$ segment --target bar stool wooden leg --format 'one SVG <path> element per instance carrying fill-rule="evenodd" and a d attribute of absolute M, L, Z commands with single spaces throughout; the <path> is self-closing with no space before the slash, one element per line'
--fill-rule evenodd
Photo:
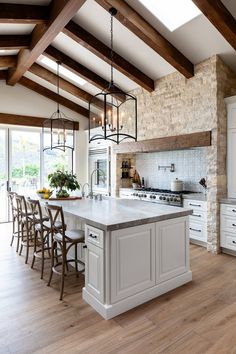
<path fill-rule="evenodd" d="M 45 258 L 44 251 L 44 243 L 43 230 L 41 233 L 41 258 L 42 256 L 41 263 L 41 279 L 43 279 L 44 269 L 44 262 Z"/>
<path fill-rule="evenodd" d="M 60 295 L 60 299 L 61 301 L 63 297 L 64 287 L 65 270 L 66 264 L 67 266 L 66 257 L 66 247 L 63 245 L 61 246 L 62 250 L 62 265 L 61 280 Z"/>
<path fill-rule="evenodd" d="M 75 263 L 76 277 L 78 278 L 79 277 L 78 268 L 78 261 L 77 263 L 78 257 L 78 248 L 77 250 L 78 245 L 76 243 L 75 246 Z"/>
<path fill-rule="evenodd" d="M 38 233 L 39 232 L 35 231 L 34 236 L 34 241 L 33 256 L 31 266 L 32 270 L 33 269 L 35 261 L 35 253 L 37 249 L 37 241 Z"/>
<path fill-rule="evenodd" d="M 50 286 L 52 278 L 53 272 L 54 262 L 55 252 L 56 242 L 54 241 L 52 241 L 51 256 L 51 266 L 49 280 L 47 286 Z"/>

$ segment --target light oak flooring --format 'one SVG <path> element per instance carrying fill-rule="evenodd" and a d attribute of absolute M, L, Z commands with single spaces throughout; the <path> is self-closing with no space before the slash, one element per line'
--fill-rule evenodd
<path fill-rule="evenodd" d="M 48 268 L 45 275 L 45 280 L 40 280 L 39 264 L 36 263 L 36 269 L 32 270 L 29 265 L 24 265 L 24 257 L 17 254 L 14 247 L 9 246 L 10 225 L 0 225 L 0 236 L 1 240 L 0 253 L 0 353 L 39 354 L 53 353 L 60 354 L 89 353 L 93 354 L 102 353 L 130 353 L 141 354 L 152 353 L 211 354 L 236 353 L 236 258 L 226 255 L 213 255 L 208 253 L 201 247 L 191 246 L 191 267 L 193 271 L 193 282 L 149 302 L 111 320 L 105 321 L 89 306 L 84 303 L 81 296 L 83 279 L 71 278 L 66 284 L 64 301 L 59 301 L 58 282 L 54 279 L 52 286 L 47 288 Z"/>

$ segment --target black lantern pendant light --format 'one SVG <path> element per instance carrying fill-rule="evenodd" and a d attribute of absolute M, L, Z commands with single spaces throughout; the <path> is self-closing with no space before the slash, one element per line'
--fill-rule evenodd
<path fill-rule="evenodd" d="M 111 18 L 110 30 L 111 38 L 111 50 L 110 55 L 111 67 L 111 79 L 108 87 L 101 92 L 92 97 L 89 103 L 89 142 L 100 139 L 110 140 L 118 144 L 125 139 L 132 139 L 137 141 L 137 100 L 134 95 L 124 92 L 114 85 L 113 76 L 113 17 L 117 14 L 117 10 L 112 7 L 109 11 Z"/>
<path fill-rule="evenodd" d="M 65 152 L 67 148 L 73 150 L 74 150 L 74 139 L 75 125 L 73 120 L 67 118 L 64 113 L 60 110 L 59 99 L 57 104 L 57 110 L 53 113 L 51 117 L 43 122 L 43 147 L 44 145 L 43 151 L 50 149 L 57 149 L 61 150 Z M 57 60 L 57 94 L 59 98 L 59 66 L 62 64 Z"/>

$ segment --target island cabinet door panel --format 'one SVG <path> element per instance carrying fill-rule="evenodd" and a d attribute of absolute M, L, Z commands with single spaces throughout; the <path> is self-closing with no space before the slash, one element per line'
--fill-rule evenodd
<path fill-rule="evenodd" d="M 86 257 L 85 258 L 86 260 L 85 265 L 86 263 L 85 272 L 85 286 L 87 290 L 99 300 L 104 303 L 104 259 L 103 261 L 104 256 L 103 249 L 100 248 L 90 243 L 87 243 Z"/>
<path fill-rule="evenodd" d="M 188 252 L 188 223 L 187 219 L 183 218 L 177 218 L 179 219 L 174 219 L 157 223 L 156 226 L 156 281 L 157 283 L 165 281 L 184 273 L 188 270 L 189 265 Z"/>
<path fill-rule="evenodd" d="M 111 303 L 114 303 L 122 299 L 135 294 L 143 290 L 151 287 L 155 285 L 155 224 L 148 224 L 115 231 L 111 232 Z"/>

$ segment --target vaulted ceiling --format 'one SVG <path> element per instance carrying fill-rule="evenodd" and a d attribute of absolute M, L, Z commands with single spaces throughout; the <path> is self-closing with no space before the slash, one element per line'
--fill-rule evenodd
<path fill-rule="evenodd" d="M 217 54 L 236 72 L 236 0 L 192 0 L 203 13 L 199 16 L 172 32 L 171 32 L 137 0 L 8 0 L 7 4 L 0 0 L 0 79 L 6 81 L 6 85 L 22 85 L 42 95 L 55 101 L 59 99 L 61 104 L 88 118 L 88 102 L 92 96 L 107 87 L 110 77 L 110 16 L 107 10 L 113 5 L 118 11 L 114 24 L 114 79 L 116 84 L 125 91 L 129 91 L 140 86 L 151 93 L 154 89 L 154 81 L 177 70 L 188 79 L 194 75 L 194 64 Z M 81 85 L 67 78 L 62 72 L 60 82 L 60 98 L 56 92 L 57 79 L 55 70 L 48 67 L 44 57 L 60 61 L 64 67 L 86 80 L 85 84 Z M 97 104 L 99 109 L 99 100 Z"/>

